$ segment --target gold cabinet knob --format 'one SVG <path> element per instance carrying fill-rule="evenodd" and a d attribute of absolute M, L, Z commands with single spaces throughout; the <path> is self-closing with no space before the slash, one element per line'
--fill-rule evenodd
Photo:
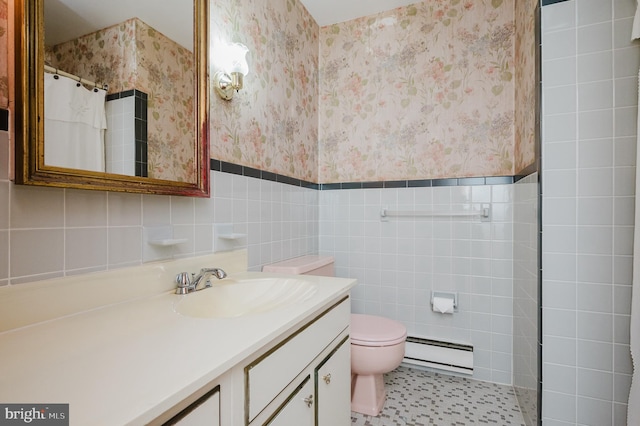
<path fill-rule="evenodd" d="M 307 406 L 307 407 L 311 407 L 313 404 L 313 395 L 309 395 L 308 397 L 303 399 L 303 400 Z"/>

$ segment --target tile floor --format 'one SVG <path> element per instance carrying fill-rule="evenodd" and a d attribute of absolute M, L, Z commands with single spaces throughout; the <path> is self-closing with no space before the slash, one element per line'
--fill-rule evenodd
<path fill-rule="evenodd" d="M 391 426 L 399 425 L 406 426 L 439 425 L 467 425 L 490 424 L 503 426 L 510 425 L 524 426 L 524 421 L 512 387 L 479 381 L 401 366 L 385 376 L 387 399 L 382 413 L 376 417 L 368 416 L 352 412 L 352 425 L 363 426 Z"/>

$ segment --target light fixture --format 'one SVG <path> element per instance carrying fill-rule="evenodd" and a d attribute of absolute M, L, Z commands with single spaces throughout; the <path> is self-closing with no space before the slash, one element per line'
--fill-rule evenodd
<path fill-rule="evenodd" d="M 216 90 L 220 97 L 226 100 L 232 100 L 235 91 L 236 92 L 243 88 L 243 78 L 248 72 L 248 64 L 246 58 L 248 48 L 242 44 L 238 43 L 223 44 L 216 49 L 215 53 L 217 66 L 218 70 L 213 77 L 213 83 Z"/>

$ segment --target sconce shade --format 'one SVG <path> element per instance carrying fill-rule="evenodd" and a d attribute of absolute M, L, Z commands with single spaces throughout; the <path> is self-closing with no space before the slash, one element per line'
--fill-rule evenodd
<path fill-rule="evenodd" d="M 230 60 L 229 68 L 226 70 L 228 73 L 232 73 L 236 72 L 240 73 L 244 76 L 248 74 L 249 69 L 247 60 L 246 55 L 248 52 L 248 48 L 242 44 L 238 43 L 233 44 L 229 45 L 229 52 L 228 52 Z"/>
<path fill-rule="evenodd" d="M 249 69 L 246 55 L 249 49 L 241 43 L 233 43 L 231 44 L 225 44 L 219 47 L 215 53 L 217 58 L 218 70 L 214 76 L 214 86 L 220 97 L 226 100 L 232 100 L 234 91 L 238 91 L 243 88 L 243 76 L 247 75 Z"/>

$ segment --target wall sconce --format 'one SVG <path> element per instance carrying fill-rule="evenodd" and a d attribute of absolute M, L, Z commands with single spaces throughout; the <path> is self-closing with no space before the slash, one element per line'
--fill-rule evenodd
<path fill-rule="evenodd" d="M 213 78 L 213 83 L 216 90 L 222 99 L 229 100 L 233 99 L 234 91 L 238 91 L 243 88 L 243 78 L 248 72 L 248 64 L 246 58 L 248 48 L 242 44 L 237 43 L 225 44 L 216 50 L 216 60 L 219 69 L 215 74 Z"/>

